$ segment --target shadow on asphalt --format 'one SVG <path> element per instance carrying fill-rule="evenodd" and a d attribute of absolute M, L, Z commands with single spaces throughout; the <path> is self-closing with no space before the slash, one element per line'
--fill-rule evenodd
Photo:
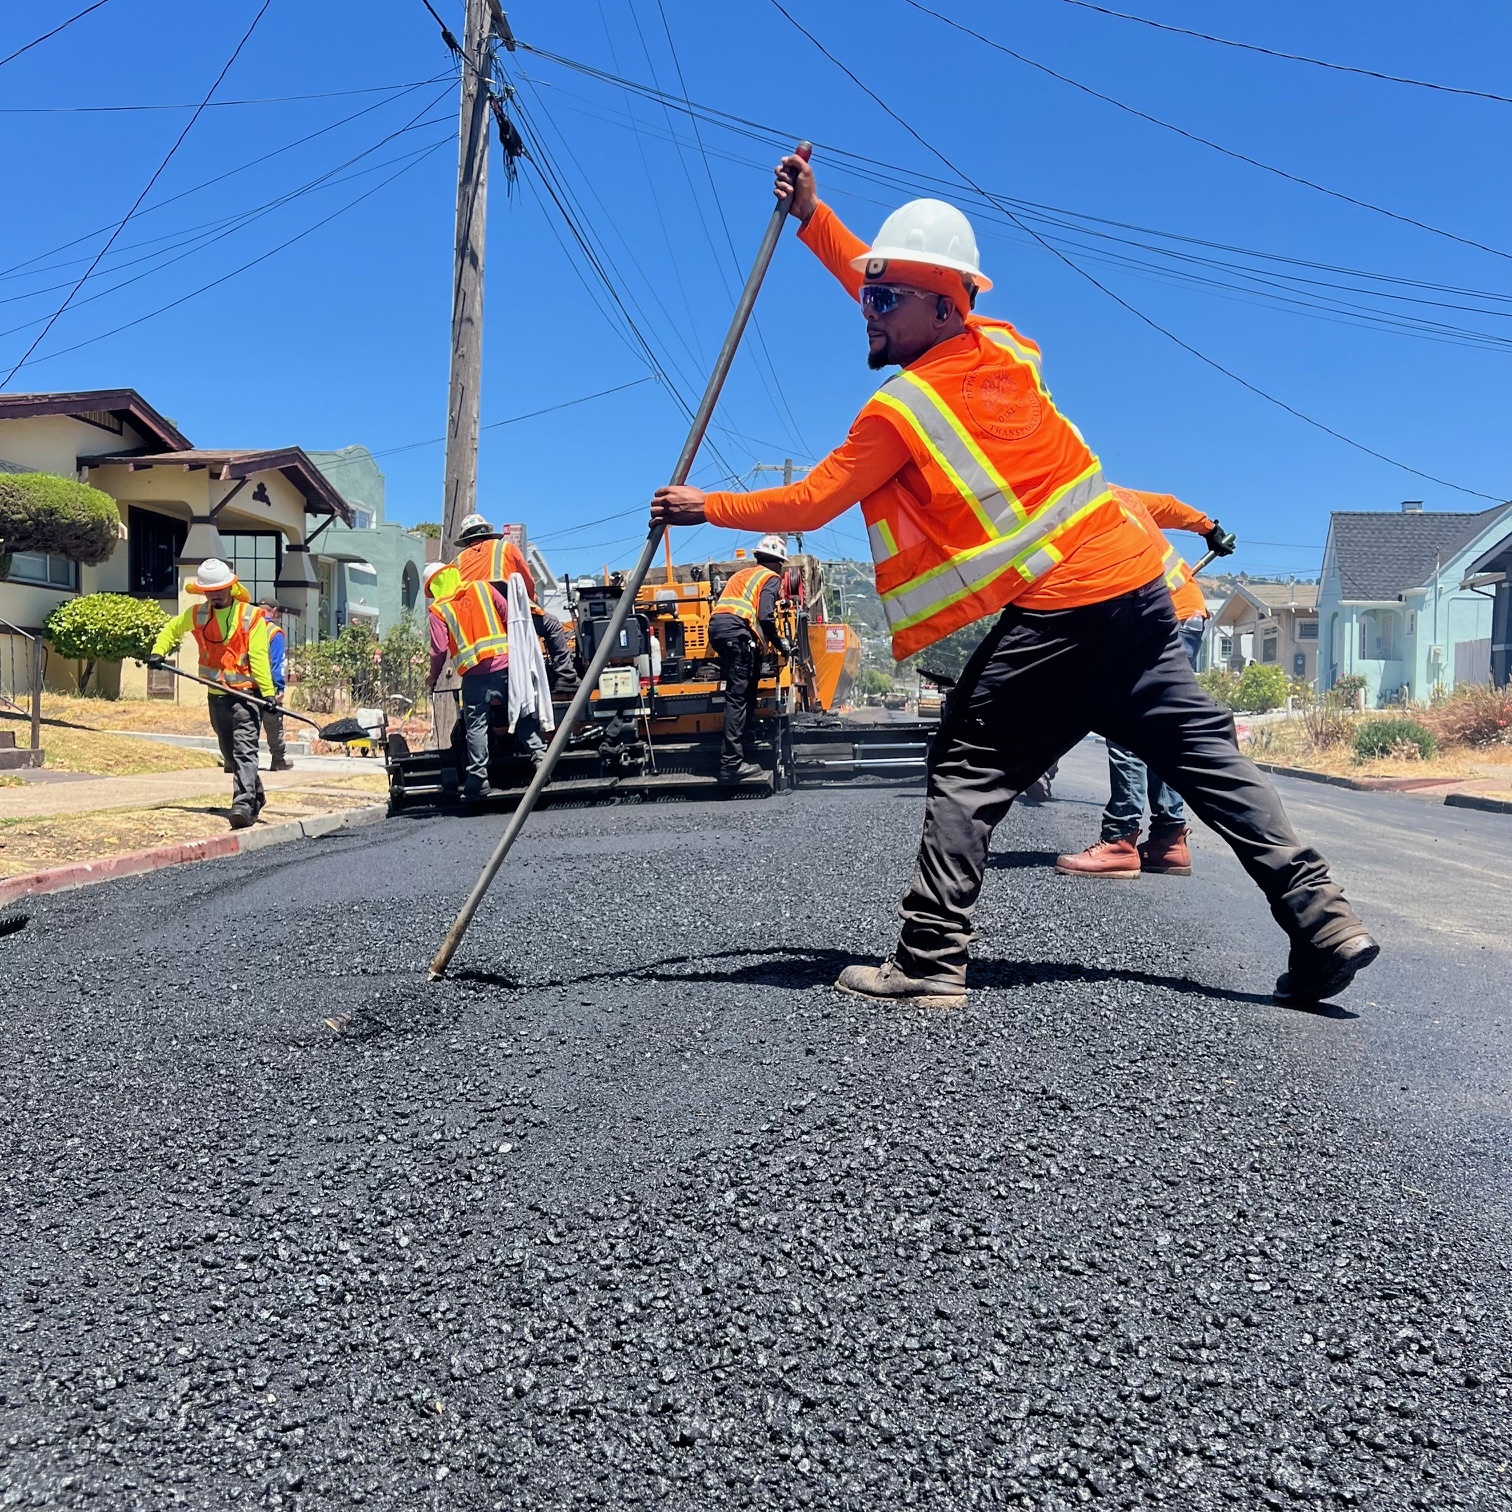
<path fill-rule="evenodd" d="M 643 965 L 528 982 L 500 973 L 464 969 L 451 974 L 451 981 L 516 990 L 559 988 L 630 977 L 657 982 L 705 982 L 731 985 L 780 987 L 801 990 L 832 985 L 842 968 L 855 962 L 855 954 L 824 948 L 778 947 L 764 951 L 740 949 L 699 956 L 672 956 Z M 969 979 L 971 987 L 1012 990 L 1048 983 L 1132 983 L 1210 999 L 1276 1007 L 1270 993 L 1254 993 L 1207 985 L 1190 978 L 1124 968 L 1107 968 L 1052 961 L 1020 961 L 988 958 L 972 960 Z M 1340 1020 L 1352 1020 L 1359 1015 L 1334 1003 L 1289 1006 L 1297 1011 Z"/>

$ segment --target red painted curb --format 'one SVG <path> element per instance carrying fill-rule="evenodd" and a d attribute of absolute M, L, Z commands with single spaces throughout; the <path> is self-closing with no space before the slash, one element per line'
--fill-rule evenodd
<path fill-rule="evenodd" d="M 26 896 L 59 891 L 117 877 L 149 872 L 169 866 L 237 854 L 241 846 L 235 833 L 206 839 L 173 843 L 87 862 L 75 863 L 16 877 L 0 879 L 0 904 Z"/>

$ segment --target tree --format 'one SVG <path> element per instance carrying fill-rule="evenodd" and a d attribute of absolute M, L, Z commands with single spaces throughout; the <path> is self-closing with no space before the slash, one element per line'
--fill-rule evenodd
<path fill-rule="evenodd" d="M 157 635 L 169 617 L 157 603 L 121 594 L 98 593 L 65 600 L 51 612 L 44 624 L 44 635 L 61 656 L 81 662 L 80 692 L 86 689 L 97 663 L 132 657 L 143 661 L 149 654 Z"/>
<path fill-rule="evenodd" d="M 994 616 L 968 624 L 898 664 L 899 669 L 937 671 L 958 679 L 971 656 L 995 621 Z"/>
<path fill-rule="evenodd" d="M 408 527 L 410 533 L 429 539 L 440 539 L 443 534 L 443 528 L 439 523 L 427 521 Z"/>
<path fill-rule="evenodd" d="M 110 558 L 120 538 L 121 519 L 117 503 L 106 493 L 75 480 L 42 473 L 23 473 L 0 477 L 0 581 L 8 577 L 11 556 L 16 552 L 37 552 L 59 555 L 81 565 L 96 565 Z"/>

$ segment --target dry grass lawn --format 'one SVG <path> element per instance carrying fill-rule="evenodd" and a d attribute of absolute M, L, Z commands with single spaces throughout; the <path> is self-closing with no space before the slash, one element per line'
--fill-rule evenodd
<path fill-rule="evenodd" d="M 1356 763 L 1348 743 L 1319 751 L 1312 746 L 1300 721 L 1290 720 L 1257 728 L 1242 744 L 1246 753 L 1255 759 L 1334 775 L 1359 777 L 1474 779 L 1501 778 L 1512 788 L 1512 745 L 1442 748 L 1437 756 L 1427 760 L 1384 757 Z"/>
<path fill-rule="evenodd" d="M 45 712 L 42 731 L 47 770 L 103 776 L 128 776 L 149 773 L 219 767 L 219 759 L 214 752 L 179 747 L 131 737 L 99 733 L 98 726 L 85 726 L 69 719 L 61 719 Z M 30 721 L 8 709 L 0 709 L 0 729 L 15 732 L 17 746 L 30 746 Z M 70 699 L 68 704 L 102 703 L 106 701 Z M 203 730 L 183 733 L 209 733 L 207 722 Z"/>
<path fill-rule="evenodd" d="M 25 874 L 58 865 L 137 851 L 158 845 L 221 835 L 228 832 L 229 786 L 219 791 L 165 805 L 137 810 L 109 810 L 52 817 L 0 820 L 0 877 Z M 371 804 L 386 786 L 381 775 L 323 778 L 308 787 L 269 789 L 269 801 L 259 822 L 267 825 Z"/>

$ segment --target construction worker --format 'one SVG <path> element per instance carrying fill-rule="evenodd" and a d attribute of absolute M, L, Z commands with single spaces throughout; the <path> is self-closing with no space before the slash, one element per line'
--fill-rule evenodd
<path fill-rule="evenodd" d="M 1076 855 L 1059 855 L 1055 867 L 1063 873 L 1130 879 L 1144 873 L 1191 875 L 1191 863 L 1185 809 L 1181 797 L 1130 750 L 1109 741 L 1110 798 L 1103 814 L 1100 839 Z M 1147 493 L 1115 487 L 1114 492 L 1124 510 L 1161 547 L 1163 575 L 1172 598 L 1181 647 L 1195 671 L 1208 619 L 1207 604 L 1191 569 L 1162 534 L 1162 529 L 1182 529 L 1203 537 L 1218 556 L 1232 555 L 1236 539 L 1208 516 L 1168 494 Z M 1147 801 L 1150 813 L 1150 838 L 1142 843 L 1138 834 Z"/>
<path fill-rule="evenodd" d="M 268 626 L 261 609 L 250 602 L 250 595 L 228 563 L 212 557 L 201 564 L 185 591 L 204 598 L 170 619 L 158 633 L 147 661 L 151 667 L 163 667 L 184 636 L 192 632 L 198 647 L 198 677 L 216 685 L 207 696 L 208 712 L 226 770 L 234 776 L 230 828 L 251 827 L 266 801 L 258 767 L 260 709 L 241 695 L 251 695 L 272 703 L 277 693 L 270 664 Z"/>
<path fill-rule="evenodd" d="M 464 582 L 485 581 L 494 583 L 502 593 L 507 593 L 507 579 L 516 573 L 522 577 L 531 606 L 531 616 L 543 645 L 551 690 L 576 685 L 577 673 L 570 646 L 562 622 L 540 606 L 533 575 L 519 546 L 496 530 L 482 515 L 474 513 L 465 517 L 459 525 L 457 544 L 461 549 L 455 564 Z"/>
<path fill-rule="evenodd" d="M 270 669 L 276 693 L 275 702 L 282 705 L 286 692 L 286 636 L 281 624 L 281 610 L 275 598 L 267 597 L 258 602 L 268 628 Z M 274 771 L 293 770 L 293 763 L 287 758 L 283 715 L 279 707 L 261 710 L 261 725 L 270 753 L 270 769 Z"/>
<path fill-rule="evenodd" d="M 723 740 L 718 781 L 726 786 L 766 776 L 760 767 L 745 760 L 744 738 L 751 708 L 755 702 L 763 652 L 769 646 L 790 655 L 790 646 L 781 633 L 775 618 L 787 557 L 786 541 L 776 534 L 764 536 L 753 551 L 755 565 L 738 570 L 726 581 L 708 620 L 708 641 L 719 661 L 725 689 Z"/>
<path fill-rule="evenodd" d="M 431 563 L 424 568 L 423 581 L 429 604 L 428 615 L 431 649 L 429 687 L 433 690 L 449 658 L 461 680 L 461 700 L 467 755 L 463 800 L 476 801 L 489 793 L 489 705 L 496 701 L 508 705 L 508 605 L 505 596 L 490 582 L 463 582 L 456 568 L 443 563 Z M 533 762 L 539 763 L 546 750 L 535 715 L 521 715 L 515 732 Z"/>
<path fill-rule="evenodd" d="M 836 986 L 873 1000 L 947 1006 L 964 1002 L 969 939 L 992 833 L 1017 794 L 1093 728 L 1147 759 L 1232 846 L 1291 940 L 1290 961 L 1275 990 L 1282 1001 L 1320 1002 L 1341 990 L 1379 951 L 1317 852 L 1299 842 L 1272 787 L 1236 748 L 1231 717 L 1202 691 L 1180 646 L 1159 545 L 1124 513 L 1079 431 L 1059 412 L 1040 373 L 1040 349 L 1006 322 L 971 313 L 976 297 L 989 289 L 967 217 L 939 200 L 914 200 L 889 216 L 869 249 L 819 201 L 810 167 L 793 156 L 778 166 L 776 190 L 803 224 L 799 237 L 862 304 L 872 368 L 901 367 L 863 408 L 844 444 L 793 485 L 745 494 L 702 492 L 685 485 L 657 490 L 653 522 L 781 530 L 816 529 L 860 501 L 897 660 L 988 614 L 998 617 L 965 668 L 931 749 L 923 832 L 913 879 L 900 905 L 901 937 L 887 962 L 846 967 Z"/>

